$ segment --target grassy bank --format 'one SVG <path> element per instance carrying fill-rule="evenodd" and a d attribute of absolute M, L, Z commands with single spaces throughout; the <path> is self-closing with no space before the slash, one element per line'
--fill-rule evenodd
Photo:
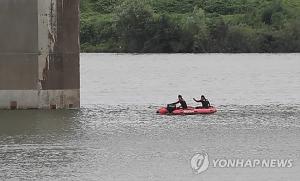
<path fill-rule="evenodd" d="M 234 53 L 247 52 L 300 52 L 300 0 L 147 0 L 81 0 L 81 48 L 83 52 L 106 52 L 155 53 L 174 53 L 191 52 L 196 53 L 219 52 L 230 52 Z"/>

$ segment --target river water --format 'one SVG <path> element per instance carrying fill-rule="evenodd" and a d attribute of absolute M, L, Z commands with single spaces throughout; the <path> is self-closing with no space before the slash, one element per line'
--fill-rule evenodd
<path fill-rule="evenodd" d="M 232 181 L 237 180 L 253 181 L 262 180 L 278 181 L 287 180 L 299 180 L 300 174 L 300 54 L 237 54 L 233 55 L 227 54 L 195 55 L 185 54 L 167 55 L 161 54 L 139 55 L 117 54 L 81 54 L 81 110 L 58 111 L 0 111 L 0 180 L 118 180 L 122 181 L 159 180 L 181 181 L 186 180 Z M 218 109 L 218 113 L 211 115 L 179 116 L 161 116 L 155 114 L 156 109 L 176 100 L 177 94 L 182 94 L 188 103 L 193 106 L 192 98 L 204 94 Z M 224 168 L 220 166 L 216 167 L 212 164 L 214 159 L 277 160 L 292 160 L 292 166 L 283 168 L 249 167 Z M 190 161 L 195 153 L 208 153 L 210 164 L 207 171 L 198 174 L 192 169 Z"/>

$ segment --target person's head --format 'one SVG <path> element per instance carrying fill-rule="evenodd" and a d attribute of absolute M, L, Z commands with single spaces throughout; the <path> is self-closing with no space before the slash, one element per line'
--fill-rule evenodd
<path fill-rule="evenodd" d="M 182 99 L 182 96 L 180 95 L 178 95 L 178 99 Z"/>
<path fill-rule="evenodd" d="M 204 95 L 201 95 L 201 100 L 205 100 L 206 99 Z"/>

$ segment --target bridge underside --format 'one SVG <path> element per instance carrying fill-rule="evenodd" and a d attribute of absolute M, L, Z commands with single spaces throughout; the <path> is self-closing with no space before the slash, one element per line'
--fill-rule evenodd
<path fill-rule="evenodd" d="M 80 104 L 80 100 L 79 49 L 79 0 L 1 0 L 0 3 L 0 92 L 0 109 L 23 109 L 38 108 L 42 109 L 57 108 L 79 108 Z"/>

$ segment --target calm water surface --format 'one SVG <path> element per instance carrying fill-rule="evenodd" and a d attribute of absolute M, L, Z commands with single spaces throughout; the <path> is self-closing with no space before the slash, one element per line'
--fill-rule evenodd
<path fill-rule="evenodd" d="M 123 180 L 127 181 L 142 180 L 168 180 L 172 181 L 191 180 L 210 180 L 214 181 L 255 180 L 299 180 L 300 173 L 300 54 L 257 55 L 259 54 L 215 55 L 164 55 L 160 54 L 144 55 L 112 54 L 81 54 L 81 63 L 82 109 L 67 111 L 0 111 L 0 180 Z M 293 168 L 214 168 L 210 166 L 206 172 L 197 175 L 191 170 L 190 159 L 194 154 L 203 151 L 207 152 L 210 159 L 220 158 L 235 159 L 293 159 Z M 190 105 L 196 105 L 190 100 L 204 93 L 219 110 L 215 115 L 179 116 L 161 116 L 155 114 L 156 109 L 165 104 L 176 100 L 177 94 L 182 94 Z"/>

